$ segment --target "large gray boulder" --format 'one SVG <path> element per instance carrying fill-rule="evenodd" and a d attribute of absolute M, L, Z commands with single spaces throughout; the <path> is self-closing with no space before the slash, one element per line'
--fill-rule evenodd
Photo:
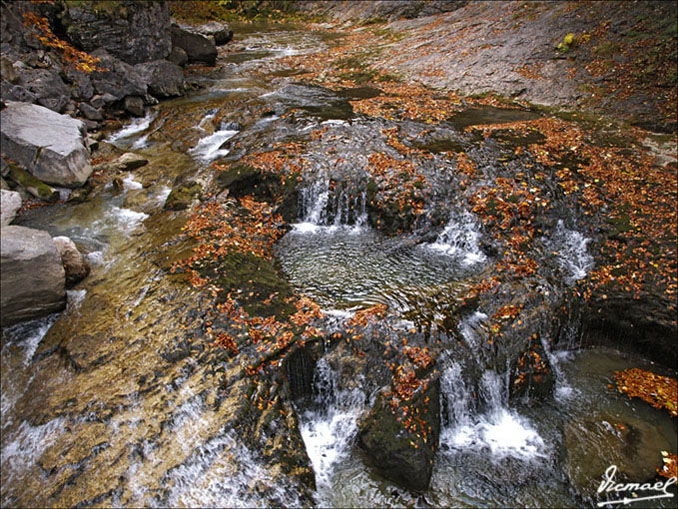
<path fill-rule="evenodd" d="M 66 304 L 65 274 L 60 257 L 50 235 L 44 231 L 18 226 L 10 225 L 2 227 L 0 238 L 0 321 L 3 326 L 38 317 L 54 312 L 62 310 Z"/>
<path fill-rule="evenodd" d="M 133 64 L 166 58 L 170 54 L 171 42 L 169 33 L 170 17 L 168 4 L 163 1 L 148 1 L 127 0 L 119 2 L 75 2 L 65 3 L 65 9 L 61 21 L 65 29 L 68 39 L 78 47 L 88 52 L 102 48 L 126 63 Z"/>
<path fill-rule="evenodd" d="M 77 187 L 84 184 L 92 172 L 86 134 L 86 129 L 83 123 L 66 115 L 62 115 L 42 106 L 18 102 L 8 102 L 6 107 L 0 113 L 0 127 L 2 150 L 5 156 L 16 161 L 36 177 L 46 183 L 67 187 Z"/>
<path fill-rule="evenodd" d="M 99 49 L 92 52 L 92 55 L 100 59 L 101 65 L 108 70 L 101 72 L 93 72 L 90 77 L 95 93 L 102 96 L 107 96 L 114 101 L 120 101 L 129 96 L 137 96 L 142 97 L 146 95 L 148 90 L 148 83 L 144 76 L 141 76 L 134 66 L 126 63 L 115 57 L 109 53 L 104 49 Z"/>
<path fill-rule="evenodd" d="M 22 202 L 21 196 L 18 192 L 6 190 L 0 190 L 0 224 L 3 226 L 9 225 L 16 215 L 17 211 L 21 208 Z"/>
<path fill-rule="evenodd" d="M 147 83 L 149 93 L 158 98 L 172 97 L 182 95 L 185 89 L 184 74 L 180 66 L 167 60 L 159 60 L 151 62 L 138 64 L 133 67 L 137 72 Z"/>
<path fill-rule="evenodd" d="M 189 62 L 194 62 L 205 63 L 212 66 L 216 64 L 217 52 L 216 47 L 214 42 L 205 36 L 195 32 L 189 31 L 174 24 L 171 28 L 172 46 L 181 48 L 186 52 Z"/>

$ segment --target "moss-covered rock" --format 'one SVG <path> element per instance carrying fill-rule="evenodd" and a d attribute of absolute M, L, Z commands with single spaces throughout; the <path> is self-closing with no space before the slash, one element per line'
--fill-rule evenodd
<path fill-rule="evenodd" d="M 199 198 L 202 194 L 202 187 L 198 182 L 193 182 L 174 189 L 170 192 L 165 204 L 165 209 L 170 210 L 184 210 L 188 208 L 194 200 Z"/>
<path fill-rule="evenodd" d="M 35 197 L 44 201 L 51 203 L 58 201 L 59 197 L 59 193 L 54 189 L 18 166 L 10 163 L 8 177 L 23 188 L 29 193 Z"/>

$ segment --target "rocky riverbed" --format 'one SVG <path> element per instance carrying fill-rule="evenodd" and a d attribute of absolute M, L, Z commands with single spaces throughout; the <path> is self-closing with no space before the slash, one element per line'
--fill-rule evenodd
<path fill-rule="evenodd" d="M 655 482 L 664 452 L 676 452 L 676 420 L 669 414 L 616 391 L 614 373 L 633 366 L 674 377 L 675 301 L 675 233 L 663 219 L 675 217 L 675 163 L 666 147 L 676 142 L 618 121 L 543 109 L 496 95 L 471 97 L 414 82 L 380 54 L 399 45 L 397 33 L 429 26 L 454 27 L 459 10 L 420 20 L 339 29 L 329 25 L 231 24 L 235 39 L 195 65 L 181 71 L 186 95 L 156 103 L 143 97 L 134 117 L 85 125 L 93 131 L 107 125 L 96 139 L 87 140 L 92 173 L 77 200 L 21 209 L 9 228 L 39 228 L 49 238 L 71 238 L 92 271 L 61 296 L 65 310 L 2 328 L 2 506 L 88 505 L 321 506 L 593 505 L 602 500 L 595 490 L 609 464 L 617 464 L 622 480 Z M 125 95 L 101 112 L 114 118 L 125 106 Z M 3 300 L 5 290 L 3 226 Z"/>

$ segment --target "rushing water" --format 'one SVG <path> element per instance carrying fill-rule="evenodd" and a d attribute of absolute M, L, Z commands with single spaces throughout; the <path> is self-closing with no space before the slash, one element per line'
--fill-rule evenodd
<path fill-rule="evenodd" d="M 168 263 L 183 254 L 174 242 L 183 221 L 162 211 L 175 179 L 202 178 L 211 162 L 235 152 L 229 142 L 248 132 L 257 140 L 289 136 L 276 113 L 259 118 L 242 132 L 233 124 L 213 125 L 221 101 L 256 99 L 264 104 L 286 98 L 290 90 L 263 80 L 259 72 L 278 57 L 315 51 L 331 37 L 287 27 L 275 33 L 255 26 L 235 40 L 241 50 L 219 57 L 223 67 L 203 79 L 205 88 L 190 96 L 161 104 L 106 138 L 120 149 L 140 151 L 151 164 L 122 178 L 122 189 L 106 186 L 85 203 L 32 211 L 22 216 L 21 223 L 71 237 L 92 262 L 92 275 L 69 293 L 66 311 L 2 330 L 2 505 L 87 505 L 243 507 L 304 504 L 301 492 L 281 474 L 273 480 L 259 450 L 245 443 L 233 424 L 233 411 L 218 392 L 215 374 L 191 352 L 171 349 L 177 344 L 188 344 L 187 317 L 198 312 L 197 295 L 167 277 Z M 342 359 L 323 357 L 315 365 L 312 398 L 297 406 L 300 431 L 316 478 L 315 504 L 324 507 L 423 506 L 576 506 L 594 501 L 578 495 L 574 484 L 595 488 L 612 454 L 625 449 L 627 455 L 614 458 L 641 479 L 657 461 L 650 453 L 676 449 L 675 423 L 666 415 L 638 401 L 631 401 L 609 388 L 616 370 L 649 364 L 609 350 L 558 352 L 543 344 L 556 375 L 555 399 L 534 407 L 527 401 L 508 404 L 508 367 L 487 368 L 477 356 L 488 315 L 478 308 L 463 317 L 456 332 L 471 356 L 440 358 L 442 430 L 430 488 L 422 493 L 409 492 L 378 476 L 355 447 L 359 421 L 375 398 L 361 378 L 343 380 Z M 348 182 L 334 188 L 328 175 L 322 172 L 300 189 L 298 220 L 275 248 L 281 270 L 296 289 L 315 298 L 337 324 L 349 318 L 355 309 L 382 302 L 399 314 L 416 313 L 431 291 L 479 273 L 491 260 L 481 247 L 482 228 L 471 212 L 456 208 L 443 221 L 444 225 L 430 237 L 388 237 L 369 226 L 364 181 Z M 567 284 L 573 284 L 592 268 L 587 238 L 561 221 L 544 243 L 553 254 Z M 185 134 L 193 143 L 184 153 L 170 152 L 163 138 L 163 122 L 174 112 L 192 114 L 196 124 Z M 322 125 L 342 130 L 370 130 L 356 121 L 311 119 L 298 136 Z M 482 370 L 473 380 L 470 365 Z"/>

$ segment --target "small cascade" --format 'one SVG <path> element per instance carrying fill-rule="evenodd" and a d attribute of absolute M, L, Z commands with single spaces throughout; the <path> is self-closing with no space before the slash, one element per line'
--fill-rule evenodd
<path fill-rule="evenodd" d="M 221 128 L 206 136 L 200 139 L 197 145 L 188 152 L 201 161 L 208 163 L 220 157 L 226 156 L 231 150 L 222 147 L 225 142 L 237 134 L 240 130 Z M 217 112 L 211 110 L 201 121 L 198 127 L 200 130 L 205 131 L 203 126 L 207 121 L 211 121 Z"/>
<path fill-rule="evenodd" d="M 435 242 L 428 245 L 431 249 L 439 251 L 451 256 L 459 258 L 464 265 L 471 265 L 485 261 L 486 257 L 479 246 L 479 242 L 481 235 L 478 225 L 472 214 L 466 211 L 452 213 L 448 223 Z"/>
<path fill-rule="evenodd" d="M 545 345 L 546 341 L 542 340 L 543 345 L 555 377 L 555 385 L 554 396 L 557 401 L 561 402 L 564 400 L 570 399 L 576 395 L 578 391 L 570 384 L 564 371 L 562 366 L 562 362 L 570 357 L 570 352 L 566 351 L 552 352 L 550 348 Z"/>
<path fill-rule="evenodd" d="M 59 312 L 47 316 L 19 323 L 6 328 L 3 332 L 4 337 L 11 342 L 16 341 L 19 346 L 24 350 L 24 365 L 27 366 L 31 363 L 32 358 L 40 343 L 59 316 Z M 69 295 L 69 306 L 70 304 L 70 293 Z"/>
<path fill-rule="evenodd" d="M 483 373 L 478 388 L 478 396 L 486 409 L 481 413 L 471 412 L 474 407 L 473 392 L 468 386 L 462 375 L 462 370 L 459 364 L 452 362 L 445 367 L 441 377 L 441 386 L 442 408 L 446 409 L 440 443 L 451 451 L 471 450 L 482 453 L 489 452 L 489 457 L 493 460 L 509 457 L 525 461 L 547 457 L 547 448 L 543 440 L 527 419 L 508 408 L 508 390 L 506 378 L 494 371 L 488 370 Z"/>
<path fill-rule="evenodd" d="M 300 191 L 299 208 L 300 222 L 295 225 L 295 230 L 302 232 L 315 232 L 324 227 L 331 230 L 344 226 L 351 226 L 357 231 L 367 224 L 366 201 L 366 191 L 359 191 L 350 183 L 337 183 L 329 179 L 320 179 Z"/>
<path fill-rule="evenodd" d="M 129 145 L 129 143 L 133 137 L 142 133 L 148 129 L 153 121 L 157 117 L 157 112 L 148 109 L 144 117 L 132 119 L 132 122 L 116 132 L 111 134 L 106 141 L 109 143 L 116 145 Z M 144 145 L 139 139 L 135 141 L 133 148 L 141 148 L 139 144 Z"/>
<path fill-rule="evenodd" d="M 357 419 L 363 412 L 365 404 L 365 395 L 359 388 L 345 389 L 338 388 L 337 379 L 338 375 L 324 357 L 318 361 L 314 375 L 314 400 L 311 408 L 299 413 L 301 434 L 303 439 L 316 476 L 316 484 L 320 505 L 327 505 L 322 494 L 331 491 L 331 480 L 337 465 L 348 458 L 357 432 Z"/>
<path fill-rule="evenodd" d="M 488 315 L 479 311 L 475 311 L 472 315 L 463 318 L 459 324 L 459 331 L 476 361 L 479 362 L 478 355 L 480 348 L 482 339 L 476 330 L 479 327 L 488 319 Z"/>
<path fill-rule="evenodd" d="M 593 266 L 593 257 L 587 252 L 587 246 L 591 239 L 584 237 L 580 232 L 566 228 L 562 220 L 559 220 L 551 238 L 551 247 L 557 255 L 558 263 L 566 275 L 565 280 L 568 285 L 573 285 L 576 281 L 584 278 Z"/>

